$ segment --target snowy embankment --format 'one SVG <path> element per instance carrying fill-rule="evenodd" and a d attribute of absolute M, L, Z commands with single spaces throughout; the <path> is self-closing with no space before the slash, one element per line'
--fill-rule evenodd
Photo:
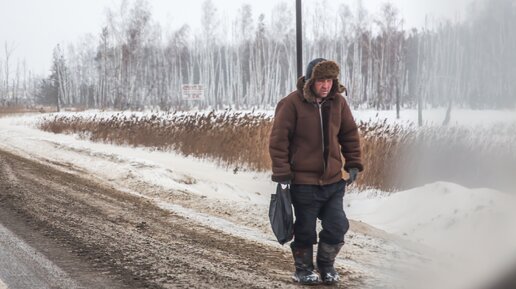
<path fill-rule="evenodd" d="M 409 273 L 402 270 L 417 263 L 422 266 L 445 262 L 456 270 L 443 270 L 453 273 L 457 282 L 470 281 L 460 277 L 480 270 L 480 265 L 490 264 L 489 269 L 475 275 L 479 278 L 501 271 L 516 255 L 512 244 L 516 243 L 514 197 L 505 193 L 487 189 L 469 189 L 451 183 L 439 182 L 402 192 L 388 193 L 371 190 L 362 192 L 351 190 L 345 197 L 345 209 L 349 218 L 353 221 L 346 240 L 347 244 L 339 256 L 338 264 L 347 270 L 349 278 L 359 278 L 364 281 L 365 287 L 397 281 L 389 280 Z M 274 192 L 275 184 L 271 182 L 269 174 L 221 169 L 211 162 L 177 155 L 173 153 L 95 143 L 79 139 L 75 136 L 51 134 L 33 128 L 39 116 L 0 118 L 0 148 L 75 173 L 88 176 L 97 181 L 105 182 L 122 190 L 151 199 L 164 208 L 225 232 L 272 246 L 278 246 L 269 228 L 267 213 L 270 194 Z M 357 119 L 366 121 L 376 117 L 376 113 L 356 112 Z M 506 114 L 497 121 L 506 121 L 510 114 Z M 474 125 L 478 117 L 467 122 Z M 495 123 L 497 119 L 492 117 L 487 119 Z M 435 124 L 441 118 L 435 116 Z"/>

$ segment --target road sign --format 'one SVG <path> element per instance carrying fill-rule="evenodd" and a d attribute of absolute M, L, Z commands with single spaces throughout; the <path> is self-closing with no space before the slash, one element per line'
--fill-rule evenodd
<path fill-rule="evenodd" d="M 182 87 L 182 98 L 186 100 L 203 100 L 204 98 L 204 89 L 203 85 L 199 84 L 183 84 Z"/>

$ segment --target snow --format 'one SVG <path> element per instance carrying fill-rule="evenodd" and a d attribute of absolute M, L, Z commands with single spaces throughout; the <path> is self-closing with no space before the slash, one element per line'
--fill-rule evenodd
<path fill-rule="evenodd" d="M 514 200 L 512 195 L 485 188 L 470 189 L 451 183 L 437 182 L 421 187 L 404 191 L 378 198 L 361 198 L 361 194 L 348 199 L 347 212 L 355 218 L 385 230 L 408 238 L 412 240 L 434 246 L 443 241 L 443 237 L 434 233 L 439 232 L 448 234 L 453 233 L 461 233 L 458 235 L 466 235 L 462 230 L 472 229 L 468 226 L 482 227 L 486 221 L 494 219 L 498 214 L 505 213 L 504 209 L 514 208 Z"/>
<path fill-rule="evenodd" d="M 382 196 L 371 197 L 366 194 L 348 194 L 345 205 L 347 214 L 353 219 L 362 221 L 396 235 L 447 253 L 464 256 L 470 254 L 476 254 L 476 258 L 494 259 L 507 257 L 516 258 L 516 252 L 513 245 L 516 241 L 516 228 L 514 223 L 515 217 L 516 200 L 513 195 L 485 188 L 470 189 L 452 183 L 436 182 L 425 186 Z"/>
<path fill-rule="evenodd" d="M 220 167 L 211 162 L 169 152 L 90 142 L 73 135 L 61 135 L 44 132 L 34 128 L 41 115 L 27 115 L 19 117 L 0 117 L 0 148 L 70 172 L 88 176 L 97 181 L 108 183 L 122 190 L 153 200 L 161 207 L 227 233 L 272 246 L 281 247 L 274 239 L 269 227 L 267 213 L 270 194 L 275 191 L 275 185 L 270 179 L 270 174 L 247 171 L 234 172 Z M 345 210 L 348 217 L 356 222 L 348 234 L 347 245 L 338 260 L 339 264 L 366 278 L 384 279 L 389 277 L 388 267 L 399 258 L 405 258 L 409 261 L 435 257 L 456 265 L 463 274 L 467 275 L 477 271 L 480 265 L 490 264 L 490 270 L 483 270 L 476 278 L 503 270 L 516 256 L 516 235 L 514 223 L 516 219 L 515 200 L 513 195 L 487 188 L 466 188 L 453 183 L 437 182 L 404 191 L 389 193 L 375 190 L 357 191 L 353 189 L 345 196 Z M 494 125 L 499 122 L 516 122 L 516 114 L 512 112 L 496 112 L 458 111 L 451 112 L 464 125 Z M 355 119 L 380 121 L 385 118 L 394 123 L 408 123 L 414 119 L 393 120 L 394 112 L 356 111 Z M 444 111 L 425 112 L 429 125 L 440 124 Z M 80 113 L 86 115 L 108 117 L 116 112 L 89 112 Z M 262 114 L 272 115 L 272 112 L 255 112 Z M 361 228 L 360 224 L 372 227 L 368 229 Z M 415 112 L 403 111 L 404 116 Z M 460 266 L 464 261 L 469 266 Z"/>
<path fill-rule="evenodd" d="M 459 109 L 452 109 L 449 125 L 459 125 L 468 127 L 472 127 L 484 125 L 493 125 L 501 123 L 516 123 L 516 110 L 481 110 Z M 396 110 L 357 110 L 353 111 L 356 121 L 369 122 L 367 121 L 380 122 L 385 120 L 389 123 L 393 123 L 403 125 L 414 124 L 418 124 L 418 111 L 414 109 L 404 109 L 400 111 L 400 119 L 396 119 Z M 446 115 L 446 108 L 437 108 L 433 109 L 423 109 L 423 124 L 426 126 L 437 126 L 442 125 Z"/>

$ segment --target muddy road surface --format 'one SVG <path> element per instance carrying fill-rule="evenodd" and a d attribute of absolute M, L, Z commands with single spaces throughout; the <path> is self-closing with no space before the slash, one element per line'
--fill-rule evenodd
<path fill-rule="evenodd" d="M 212 228 L 202 226 L 189 219 L 159 208 L 150 200 L 122 192 L 108 185 L 97 183 L 88 178 L 62 172 L 43 164 L 0 150 L 0 223 L 36 251 L 49 261 L 59 274 L 48 274 L 39 278 L 51 288 L 172 288 L 298 288 L 289 280 L 292 268 L 290 256 L 284 251 L 225 234 Z M 362 288 L 357 281 L 344 280 L 338 287 Z M 21 285 L 6 283 L 9 289 L 14 289 Z M 24 260 L 23 265 L 30 266 L 30 260 Z M 42 273 L 37 267 L 33 270 Z M 12 264 L 21 261 L 12 260 Z"/>

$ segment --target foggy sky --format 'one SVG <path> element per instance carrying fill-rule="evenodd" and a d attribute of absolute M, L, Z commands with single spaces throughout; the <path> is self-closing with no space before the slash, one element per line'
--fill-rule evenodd
<path fill-rule="evenodd" d="M 106 7 L 115 8 L 120 5 L 120 0 L 0 0 L 0 36 L 1 46 L 0 55 L 1 63 L 5 62 L 5 43 L 14 50 L 10 61 L 11 71 L 15 70 L 16 62 L 25 60 L 28 68 L 37 74 L 46 75 L 50 67 L 53 48 L 60 42 L 64 48 L 70 43 L 76 44 L 86 34 L 98 35 L 104 22 Z M 473 0 L 450 0 L 391 0 L 398 9 L 405 20 L 404 28 L 424 26 L 426 14 L 438 19 L 445 18 L 455 20 L 464 16 L 467 4 Z M 165 31 L 177 28 L 187 22 L 195 31 L 200 25 L 200 13 L 202 0 L 174 1 L 168 0 L 150 0 L 154 20 L 159 22 Z M 263 0 L 259 1 L 239 0 L 213 0 L 219 14 L 224 19 L 233 19 L 241 5 L 247 3 L 253 7 L 253 14 L 256 19 L 261 12 L 268 17 L 279 0 Z M 364 7 L 374 15 L 378 12 L 378 8 L 386 0 L 363 0 Z M 326 6 L 335 7 L 342 2 L 351 7 L 355 7 L 356 0 L 326 0 Z M 304 5 L 323 2 L 324 0 L 303 0 Z M 285 1 L 291 3 L 295 10 L 295 0 Z"/>

